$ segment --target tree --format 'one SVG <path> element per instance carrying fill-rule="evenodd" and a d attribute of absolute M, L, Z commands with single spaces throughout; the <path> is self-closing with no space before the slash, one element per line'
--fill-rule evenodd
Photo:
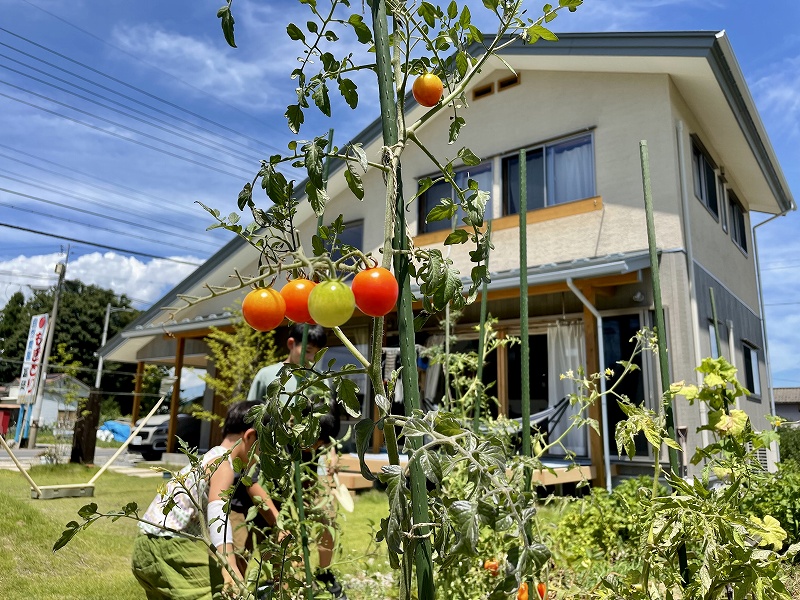
<path fill-rule="evenodd" d="M 77 378 L 92 387 L 95 382 L 96 370 L 87 365 L 97 365 L 96 353 L 101 343 L 106 308 L 109 303 L 116 308 L 131 308 L 129 299 L 126 295 L 119 296 L 111 290 L 73 280 L 68 280 L 63 283 L 57 320 L 55 328 L 54 349 L 62 344 L 83 367 L 76 374 Z M 33 315 L 51 313 L 55 292 L 54 288 L 36 293 L 27 301 L 21 292 L 15 293 L 0 313 L 0 381 L 8 382 L 19 376 L 28 334 L 28 326 Z M 124 376 L 120 363 L 107 363 L 104 367 L 103 389 L 107 393 L 131 390 L 130 376 Z M 140 311 L 133 310 L 116 312 L 109 322 L 108 335 L 109 339 L 134 320 Z"/>

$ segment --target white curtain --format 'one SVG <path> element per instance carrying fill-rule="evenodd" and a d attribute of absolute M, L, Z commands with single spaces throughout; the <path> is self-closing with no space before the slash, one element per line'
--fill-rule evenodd
<path fill-rule="evenodd" d="M 567 379 L 561 379 L 560 375 L 571 371 L 577 374 L 579 367 L 586 366 L 583 322 L 575 322 L 559 322 L 549 325 L 547 332 L 548 354 L 548 378 L 549 406 L 553 406 L 560 400 L 570 394 L 579 392 L 577 385 Z M 570 432 L 561 443 L 580 457 L 588 454 L 587 440 L 588 430 L 583 427 Z M 578 406 L 569 406 L 555 426 L 551 425 L 551 439 L 558 438 L 570 425 L 570 417 L 578 412 Z M 564 454 L 560 448 L 553 448 L 550 454 Z"/>
<path fill-rule="evenodd" d="M 552 146 L 547 148 L 548 194 L 548 204 L 558 204 L 594 196 L 593 165 L 593 154 L 591 140 L 591 135 Z"/>

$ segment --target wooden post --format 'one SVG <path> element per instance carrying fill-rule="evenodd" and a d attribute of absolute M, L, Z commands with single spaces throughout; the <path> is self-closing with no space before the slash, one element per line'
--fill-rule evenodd
<path fill-rule="evenodd" d="M 79 409 L 74 431 L 70 462 L 74 463 L 93 464 L 96 446 L 96 435 L 99 419 L 100 397 L 100 391 L 93 388 L 85 402 L 78 402 Z"/>
<path fill-rule="evenodd" d="M 141 398 L 145 365 L 144 361 L 139 361 L 137 364 L 137 369 L 135 377 L 135 381 L 131 422 L 132 427 L 134 427 L 138 419 L 141 406 Z"/>
<path fill-rule="evenodd" d="M 586 358 L 586 368 L 587 374 L 600 372 L 605 367 L 599 364 L 598 341 L 598 336 L 603 334 L 597 330 L 597 322 L 595 316 L 585 305 L 583 311 L 583 319 L 585 336 Z M 595 477 L 592 481 L 593 486 L 605 487 L 605 471 L 602 438 L 590 429 L 589 434 L 589 452 L 595 471 Z M 596 402 L 589 407 L 588 416 L 599 423 L 601 432 L 603 430 L 602 415 L 600 403 Z M 593 306 L 595 299 L 595 289 L 591 288 L 580 290 Z"/>
<path fill-rule="evenodd" d="M 497 357 L 497 398 L 499 403 L 498 414 L 508 417 L 508 349 L 507 345 L 501 345 L 496 349 Z M 505 329 L 500 329 L 497 333 L 498 340 L 502 340 L 507 337 L 507 333 Z"/>
<path fill-rule="evenodd" d="M 168 429 L 167 446 L 167 452 L 172 453 L 176 451 L 177 415 L 180 402 L 180 388 L 181 374 L 184 360 L 185 344 L 185 337 L 178 337 L 175 361 L 174 375 L 176 379 L 173 387 L 170 408 L 170 416 Z"/>

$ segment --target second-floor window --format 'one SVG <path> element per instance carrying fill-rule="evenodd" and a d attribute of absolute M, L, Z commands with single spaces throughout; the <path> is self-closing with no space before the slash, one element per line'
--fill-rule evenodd
<path fill-rule="evenodd" d="M 730 227 L 730 234 L 733 241 L 743 252 L 747 253 L 747 226 L 745 216 L 745 212 L 742 206 L 733 192 L 729 191 L 728 196 L 729 201 Z"/>
<path fill-rule="evenodd" d="M 694 142 L 692 146 L 693 160 L 693 169 L 694 191 L 696 196 L 717 219 L 719 219 L 718 187 L 716 173 L 716 166 L 700 147 Z"/>
<path fill-rule="evenodd" d="M 745 380 L 745 386 L 752 396 L 761 397 L 760 378 L 760 373 L 758 357 L 758 352 L 756 348 L 745 342 L 743 348 Z"/>
<path fill-rule="evenodd" d="M 528 210 L 565 203 L 596 196 L 595 187 L 594 154 L 592 134 L 587 133 L 526 149 L 526 202 Z M 503 214 L 519 214 L 520 175 L 519 154 L 515 153 L 502 159 L 503 187 Z"/>
<path fill-rule="evenodd" d="M 427 222 L 426 219 L 431 210 L 440 203 L 442 198 L 447 198 L 457 203 L 458 199 L 453 186 L 446 181 L 441 180 L 435 183 L 420 195 L 419 202 L 420 210 L 419 221 L 420 225 L 419 229 L 420 233 L 450 230 L 453 224 L 450 220 L 443 220 Z M 463 190 L 467 188 L 469 179 L 476 181 L 480 190 L 491 193 L 493 185 L 492 161 L 485 161 L 479 165 L 471 167 L 466 167 L 459 169 L 455 172 L 455 180 L 458 187 Z M 455 218 L 457 227 L 463 226 L 464 211 L 459 207 Z M 484 218 L 488 220 L 492 218 L 491 201 L 486 206 Z"/>

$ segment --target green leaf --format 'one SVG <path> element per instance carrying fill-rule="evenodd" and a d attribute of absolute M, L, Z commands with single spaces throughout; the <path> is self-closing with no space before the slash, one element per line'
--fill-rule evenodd
<path fill-rule="evenodd" d="M 344 176 L 351 191 L 359 200 L 363 200 L 364 196 L 364 188 L 362 180 L 360 176 L 350 169 L 349 163 L 346 170 L 345 168 Z"/>
<path fill-rule="evenodd" d="M 287 33 L 292 40 L 305 40 L 305 37 L 303 33 L 296 24 L 290 23 L 287 27 Z"/>
<path fill-rule="evenodd" d="M 405 518 L 407 506 L 406 489 L 402 468 L 398 465 L 388 465 L 383 467 L 378 477 L 380 481 L 387 486 L 386 492 L 389 502 L 390 512 L 387 524 L 386 542 L 389 549 L 396 554 L 403 554 L 403 525 Z"/>
<path fill-rule="evenodd" d="M 358 388 L 353 380 L 346 378 L 339 378 L 337 382 L 337 398 L 350 416 L 356 418 L 361 416 L 361 406 L 357 396 Z"/>
<path fill-rule="evenodd" d="M 450 513 L 452 522 L 457 533 L 457 539 L 456 543 L 452 549 L 453 553 L 460 552 L 472 556 L 476 555 L 476 547 L 479 533 L 478 504 L 464 500 L 458 500 L 453 502 L 450 508 Z"/>
<path fill-rule="evenodd" d="M 234 37 L 234 25 L 235 21 L 230 9 L 230 5 L 228 4 L 218 10 L 217 15 L 221 20 L 221 25 L 226 42 L 232 47 L 236 48 Z"/>
<path fill-rule="evenodd" d="M 375 424 L 370 418 L 364 418 L 355 424 L 355 431 L 356 447 L 359 458 L 361 474 L 368 480 L 373 481 L 377 479 L 366 464 L 364 458 L 365 455 L 371 447 L 373 432 L 375 428 Z"/>
<path fill-rule="evenodd" d="M 464 5 L 461 14 L 459 18 L 459 24 L 463 28 L 469 28 L 471 21 L 471 14 L 467 5 Z"/>
<path fill-rule="evenodd" d="M 452 119 L 449 129 L 449 143 L 454 143 L 458 137 L 461 129 L 466 123 L 465 119 L 461 116 L 457 116 Z"/>
<path fill-rule="evenodd" d="M 363 44 L 369 44 L 373 42 L 372 33 L 370 28 L 363 20 L 362 16 L 357 14 L 351 14 L 348 19 L 348 23 L 352 26 L 357 36 L 359 42 Z"/>
<path fill-rule="evenodd" d="M 375 402 L 377 406 L 381 409 L 381 411 L 387 414 L 389 413 L 391 408 L 391 404 L 387 397 L 382 394 L 375 394 Z"/>
<path fill-rule="evenodd" d="M 73 521 L 67 524 L 67 529 L 64 530 L 58 540 L 54 544 L 52 550 L 55 552 L 67 545 L 81 529 L 80 525 L 77 522 Z"/>
<path fill-rule="evenodd" d="M 320 111 L 326 116 L 331 117 L 331 108 L 327 85 L 323 80 L 312 92 L 312 98 Z"/>
<path fill-rule="evenodd" d="M 305 164 L 310 183 L 320 189 L 325 187 L 323 179 L 324 162 L 324 150 L 316 140 L 303 145 L 302 149 L 305 157 Z"/>
<path fill-rule="evenodd" d="M 296 134 L 299 132 L 300 127 L 304 121 L 304 118 L 302 110 L 299 104 L 295 104 L 287 107 L 287 110 L 284 115 L 287 119 L 290 130 Z"/>
<path fill-rule="evenodd" d="M 367 170 L 368 164 L 367 156 L 361 144 L 350 144 L 349 149 L 355 156 L 364 172 Z"/>
<path fill-rule="evenodd" d="M 341 78 L 339 81 L 339 91 L 346 102 L 351 109 L 355 109 L 358 104 L 358 100 L 357 85 L 352 80 L 345 78 Z"/>
<path fill-rule="evenodd" d="M 456 0 L 451 0 L 451 1 L 448 6 L 447 10 L 448 18 L 453 19 L 455 19 L 458 14 L 458 7 L 455 1 Z"/>
<path fill-rule="evenodd" d="M 247 182 L 239 194 L 237 201 L 237 205 L 239 210 L 243 210 L 246 205 L 252 205 L 252 187 L 250 182 Z"/>
<path fill-rule="evenodd" d="M 469 67 L 469 60 L 465 52 L 459 51 L 456 55 L 455 60 L 456 68 L 459 74 L 462 79 L 466 74 Z"/>
<path fill-rule="evenodd" d="M 435 26 L 436 13 L 436 9 L 433 5 L 428 2 L 422 2 L 418 10 L 419 16 L 423 18 L 426 23 L 430 28 Z"/>
<path fill-rule="evenodd" d="M 558 41 L 558 37 L 551 31 L 541 25 L 535 24 L 526 30 L 528 38 L 528 43 L 534 43 L 540 38 L 554 42 Z"/>
<path fill-rule="evenodd" d="M 447 204 L 440 204 L 433 207 L 426 217 L 426 222 L 431 222 L 452 219 L 456 213 L 458 208 L 456 204 L 449 199 L 444 199 Z"/>
<path fill-rule="evenodd" d="M 86 505 L 79 509 L 78 514 L 82 519 L 88 519 L 97 514 L 97 503 L 91 503 Z"/>
<path fill-rule="evenodd" d="M 323 189 L 318 188 L 309 181 L 306 185 L 305 191 L 308 199 L 316 215 L 318 216 L 323 215 L 328 198 L 327 192 Z"/>
<path fill-rule="evenodd" d="M 444 245 L 448 245 L 461 244 L 467 242 L 469 238 L 469 235 L 467 231 L 462 229 L 456 229 L 448 235 L 444 242 Z"/>
<path fill-rule="evenodd" d="M 471 166 L 476 166 L 481 163 L 481 159 L 476 155 L 467 147 L 463 147 L 458 153 L 458 157 L 463 161 L 464 165 Z"/>

